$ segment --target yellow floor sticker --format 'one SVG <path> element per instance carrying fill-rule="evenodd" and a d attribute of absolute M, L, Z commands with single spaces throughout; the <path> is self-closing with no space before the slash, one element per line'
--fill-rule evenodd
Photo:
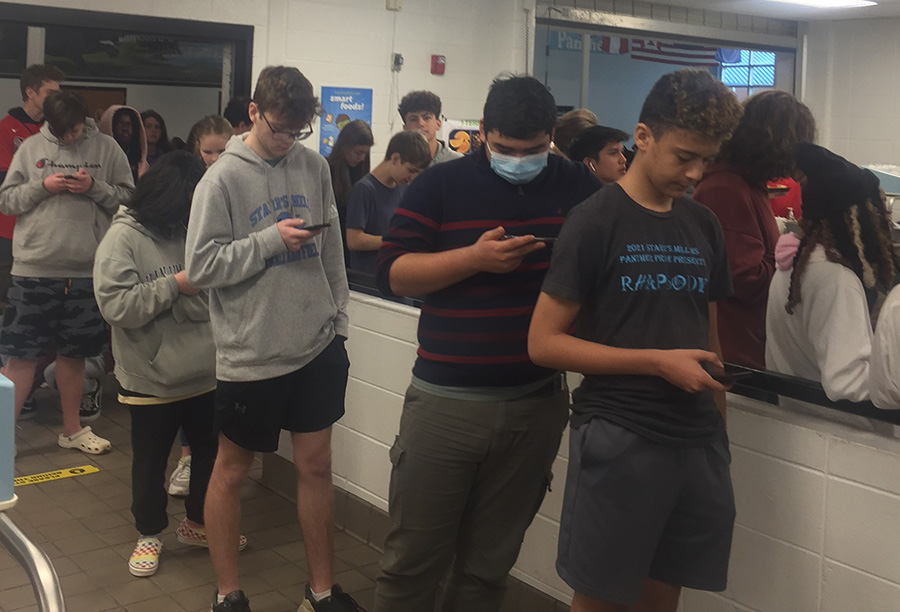
<path fill-rule="evenodd" d="M 85 465 L 76 467 L 20 477 L 14 478 L 14 483 L 15 487 L 46 482 L 98 472 L 100 469 L 92 465 Z"/>

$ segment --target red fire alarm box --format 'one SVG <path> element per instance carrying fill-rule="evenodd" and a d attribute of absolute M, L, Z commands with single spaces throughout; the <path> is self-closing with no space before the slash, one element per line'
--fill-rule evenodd
<path fill-rule="evenodd" d="M 445 71 L 446 59 L 444 55 L 431 55 L 431 74 L 436 75 L 443 75 Z"/>

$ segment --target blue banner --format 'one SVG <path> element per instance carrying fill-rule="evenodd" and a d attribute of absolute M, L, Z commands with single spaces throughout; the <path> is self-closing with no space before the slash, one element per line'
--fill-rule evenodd
<path fill-rule="evenodd" d="M 359 119 L 364 120 L 371 128 L 373 89 L 338 87 L 322 87 L 321 91 L 321 103 L 323 112 L 320 118 L 319 143 L 319 152 L 324 156 L 328 156 L 341 129 L 351 121 Z"/>

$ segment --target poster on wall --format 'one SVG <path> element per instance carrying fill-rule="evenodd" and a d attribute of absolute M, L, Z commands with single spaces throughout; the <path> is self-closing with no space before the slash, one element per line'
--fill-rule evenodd
<path fill-rule="evenodd" d="M 319 141 L 319 151 L 321 155 L 326 156 L 330 154 L 337 136 L 346 124 L 354 120 L 361 119 L 371 126 L 372 120 L 372 103 L 373 89 L 323 86 L 321 92 L 322 113 L 320 118 Z"/>
<path fill-rule="evenodd" d="M 450 149 L 464 155 L 481 147 L 481 141 L 479 131 L 479 120 L 447 119 L 443 121 L 442 130 L 442 137 Z"/>

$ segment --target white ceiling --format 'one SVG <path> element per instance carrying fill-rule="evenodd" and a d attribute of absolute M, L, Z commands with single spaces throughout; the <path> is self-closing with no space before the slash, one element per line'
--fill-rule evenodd
<path fill-rule="evenodd" d="M 900 0 L 876 0 L 879 6 L 839 9 L 820 9 L 765 0 L 668 0 L 667 4 L 691 8 L 702 9 L 786 19 L 805 21 L 839 19 L 873 18 L 884 17 L 900 17 Z"/>

